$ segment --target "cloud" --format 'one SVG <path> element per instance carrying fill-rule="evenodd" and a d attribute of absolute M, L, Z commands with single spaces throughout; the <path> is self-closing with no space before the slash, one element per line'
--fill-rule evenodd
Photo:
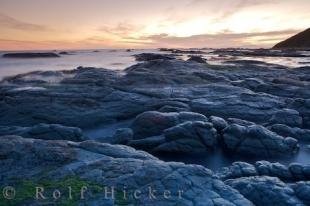
<path fill-rule="evenodd" d="M 34 24 L 18 20 L 12 17 L 0 13 L 0 27 L 8 28 L 13 29 L 27 31 L 44 31 L 48 30 L 48 28 L 42 25 Z"/>
<path fill-rule="evenodd" d="M 205 47 L 216 48 L 239 47 L 251 48 L 266 47 L 270 47 L 274 44 L 301 31 L 297 30 L 283 30 L 281 31 L 260 32 L 254 33 L 232 33 L 228 31 L 216 34 L 207 34 L 195 35 L 187 37 L 181 37 L 171 36 L 167 34 L 163 34 L 137 37 L 129 37 L 118 40 L 114 40 L 98 36 L 89 37 L 89 38 L 78 41 L 28 41 L 16 40 L 0 39 L 0 44 L 2 49 L 18 50 L 25 49 L 61 49 L 102 48 L 129 48 L 133 47 L 138 48 L 156 48 L 160 47 L 177 48 L 194 48 L 192 47 L 200 48 Z"/>
<path fill-rule="evenodd" d="M 129 36 L 140 29 L 140 27 L 132 24 L 121 22 L 123 23 L 119 23 L 115 26 L 105 26 L 107 25 L 98 28 L 97 31 L 102 32 L 109 34 L 111 34 L 117 36 Z"/>
<path fill-rule="evenodd" d="M 218 1 L 219 2 L 204 0 L 193 0 L 187 5 L 198 7 L 202 7 L 206 6 L 207 9 L 210 6 L 212 6 L 212 9 L 217 11 L 217 13 L 221 13 L 213 19 L 213 22 L 216 22 L 221 21 L 232 16 L 245 8 L 255 6 L 269 4 L 280 2 L 282 0 L 247 0 L 227 1 L 228 2 Z"/>
<path fill-rule="evenodd" d="M 226 32 L 215 34 L 207 34 L 195 35 L 187 37 L 180 37 L 170 36 L 165 34 L 146 36 L 139 38 L 135 39 L 131 39 L 131 42 L 135 42 L 140 44 L 144 44 L 149 47 L 178 47 L 182 48 L 197 47 L 210 47 L 214 48 L 237 47 L 267 47 L 272 46 L 272 38 L 276 43 L 278 39 L 279 40 L 284 39 L 295 34 L 300 31 L 294 30 L 284 30 L 282 31 L 259 32 L 255 33 L 230 33 Z"/>

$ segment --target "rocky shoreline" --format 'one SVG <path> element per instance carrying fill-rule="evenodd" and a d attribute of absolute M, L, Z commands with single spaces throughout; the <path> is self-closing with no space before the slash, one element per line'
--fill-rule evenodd
<path fill-rule="evenodd" d="M 170 199 L 160 196 L 155 200 L 144 196 L 139 199 L 128 199 L 127 205 L 310 205 L 310 164 L 293 163 L 286 165 L 271 161 L 277 158 L 289 158 L 300 154 L 300 148 L 310 144 L 310 67 L 289 68 L 259 61 L 247 60 L 231 62 L 227 65 L 209 65 L 207 60 L 195 55 L 186 61 L 175 58 L 178 52 L 173 50 L 170 54 L 140 54 L 136 56 L 138 63 L 122 71 L 114 71 L 101 68 L 81 67 L 71 71 L 38 71 L 6 78 L 0 84 L 0 140 L 1 184 L 17 185 L 23 179 L 39 182 L 43 179 L 56 180 L 72 176 L 104 186 L 128 187 L 133 190 L 147 190 L 151 185 L 161 191 L 166 190 L 173 191 L 182 190 L 184 195 L 181 199 L 174 193 Z M 238 155 L 256 158 L 257 163 L 236 162 L 218 171 L 210 171 L 207 164 L 203 166 L 163 161 L 156 158 L 157 154 L 181 155 L 211 153 L 220 150 L 231 156 Z M 97 138 L 85 135 L 85 130 L 98 125 L 112 125 L 125 121 L 130 122 L 124 127 L 115 128 L 111 137 L 104 134 Z M 93 195 L 83 202 L 88 205 L 119 205 L 120 198 L 105 200 L 102 195 Z M 26 196 L 16 204 L 36 205 L 36 201 Z M 282 56 L 293 55 L 285 52 Z M 189 55 L 195 54 L 192 50 Z"/>

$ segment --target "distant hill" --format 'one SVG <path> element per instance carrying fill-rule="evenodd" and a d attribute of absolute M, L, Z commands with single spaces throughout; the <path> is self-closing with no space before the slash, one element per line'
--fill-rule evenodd
<path fill-rule="evenodd" d="M 308 29 L 293 36 L 288 39 L 281 42 L 277 44 L 272 48 L 277 49 L 309 49 L 310 47 L 310 28 L 308 28 Z"/>

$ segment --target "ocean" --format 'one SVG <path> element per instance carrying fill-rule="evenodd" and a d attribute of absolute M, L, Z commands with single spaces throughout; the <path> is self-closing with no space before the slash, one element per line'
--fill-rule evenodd
<path fill-rule="evenodd" d="M 155 49 L 144 49 L 128 51 L 124 49 L 113 50 L 109 49 L 105 49 L 101 50 L 65 50 L 70 54 L 60 55 L 62 57 L 56 58 L 37 58 L 29 59 L 7 58 L 3 58 L 2 55 L 8 52 L 0 52 L 0 80 L 5 77 L 38 70 L 43 71 L 54 70 L 71 70 L 76 68 L 79 66 L 104 68 L 114 70 L 122 70 L 132 65 L 137 63 L 132 55 L 142 53 L 165 53 Z M 256 60 L 276 64 L 283 65 L 291 68 L 303 66 L 310 66 L 310 57 L 249 57 L 221 56 L 215 54 L 207 53 L 213 51 L 211 48 L 207 50 L 201 50 L 207 52 L 203 55 L 209 64 L 225 64 L 225 61 L 234 60 Z M 183 54 L 176 58 L 187 59 L 189 55 Z M 26 51 L 29 52 L 54 52 L 52 51 Z M 57 51 L 58 53 L 62 51 Z"/>

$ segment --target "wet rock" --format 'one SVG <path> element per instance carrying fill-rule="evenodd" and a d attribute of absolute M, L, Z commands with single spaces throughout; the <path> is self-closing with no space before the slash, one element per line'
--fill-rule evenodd
<path fill-rule="evenodd" d="M 283 124 L 294 127 L 301 127 L 303 122 L 302 123 L 302 118 L 299 113 L 298 111 L 290 109 L 285 109 L 278 111 L 271 117 L 270 122 L 276 124 Z"/>
<path fill-rule="evenodd" d="M 267 86 L 265 82 L 263 80 L 256 78 L 248 78 L 241 80 L 233 81 L 232 84 L 236 86 L 239 86 L 253 90 L 258 90 L 256 89 L 260 88 L 264 86 Z"/>
<path fill-rule="evenodd" d="M 277 178 L 264 176 L 257 177 L 246 177 L 235 179 L 225 181 L 225 183 L 231 186 L 235 189 L 239 191 L 242 195 L 248 199 L 254 204 L 258 206 L 273 205 L 304 205 L 302 201 L 295 194 L 294 190 Z"/>
<path fill-rule="evenodd" d="M 270 119 L 274 114 L 281 110 L 284 105 L 285 107 L 285 102 L 279 98 L 273 96 L 260 93 L 253 93 L 248 90 L 237 87 L 228 86 L 222 85 L 221 86 L 215 85 L 217 86 L 212 85 L 214 90 L 212 91 L 204 97 L 195 99 L 190 104 L 192 111 L 201 113 L 207 116 L 219 116 L 223 118 L 236 118 L 244 120 L 251 121 L 257 123 L 264 123 Z M 211 84 L 206 91 L 211 88 Z M 225 89 L 226 91 L 221 91 L 221 89 Z"/>
<path fill-rule="evenodd" d="M 143 139 L 132 140 L 128 142 L 128 145 L 137 149 L 141 149 L 145 151 L 151 151 L 158 146 L 165 143 L 166 141 L 165 137 L 163 135 L 159 135 L 159 136 L 148 137 Z"/>
<path fill-rule="evenodd" d="M 270 157 L 277 156 L 284 156 L 291 155 L 297 152 L 299 147 L 296 139 L 291 138 L 289 137 L 285 138 L 274 133 L 262 126 L 257 125 L 247 126 L 241 126 L 236 124 L 232 124 L 226 128 L 223 132 L 223 140 L 224 146 L 227 150 L 231 152 L 240 154 L 244 154 L 252 156 Z"/>
<path fill-rule="evenodd" d="M 82 133 L 81 129 L 73 127 L 68 127 L 56 124 L 44 124 L 42 123 L 31 127 L 5 126 L 0 126 L 0 136 L 7 135 L 16 135 L 21 136 L 25 138 L 39 139 L 50 140 L 60 140 L 81 141 L 86 140 L 86 138 Z"/>
<path fill-rule="evenodd" d="M 154 152 L 158 152 L 181 153 L 196 153 L 203 152 L 211 148 L 215 148 L 217 144 L 217 133 L 212 124 L 207 122 L 196 121 L 194 122 L 185 122 L 176 126 L 169 128 L 164 131 L 165 141 L 163 144 L 161 144 L 152 150 Z"/>
<path fill-rule="evenodd" d="M 290 127 L 286 125 L 280 124 L 276 124 L 269 127 L 268 128 L 272 131 L 282 136 L 287 137 L 292 137 L 301 141 L 310 141 L 310 130 L 305 129 L 301 129 L 297 127 Z"/>
<path fill-rule="evenodd" d="M 298 182 L 294 184 L 291 186 L 295 192 L 296 196 L 301 200 L 302 200 L 305 205 L 310 205 L 310 199 L 309 195 L 310 191 L 310 182 L 308 181 L 306 182 Z"/>
<path fill-rule="evenodd" d="M 299 113 L 303 118 L 303 128 L 308 129 L 310 129 L 310 99 L 295 98 L 292 102 L 291 102 L 289 106 L 293 109 L 299 112 Z"/>
<path fill-rule="evenodd" d="M 228 124 L 223 118 L 214 116 L 210 116 L 210 123 L 211 121 L 215 129 L 219 130 L 217 131 L 222 131 L 224 129 L 228 126 Z"/>
<path fill-rule="evenodd" d="M 133 131 L 129 128 L 124 128 L 120 129 L 117 129 L 114 135 L 113 134 L 112 143 L 115 144 L 119 144 L 126 145 L 129 141 L 133 139 Z"/>
<path fill-rule="evenodd" d="M 232 179 L 243 177 L 256 176 L 258 175 L 258 173 L 254 165 L 244 162 L 234 162 L 231 166 L 222 168 L 218 173 L 219 177 L 223 180 Z"/>
<path fill-rule="evenodd" d="M 243 126 L 250 126 L 255 125 L 255 123 L 241 119 L 235 118 L 228 118 L 227 120 L 229 124 L 237 124 Z"/>
<path fill-rule="evenodd" d="M 208 121 L 208 119 L 203 115 L 196 113 L 189 112 L 171 113 L 163 113 L 155 111 L 148 111 L 150 112 L 145 112 L 137 116 L 131 126 L 132 131 L 133 129 L 134 135 L 134 139 L 141 139 L 162 134 L 164 130 L 174 126 L 181 123 L 188 121 Z"/>
<path fill-rule="evenodd" d="M 270 176 L 277 177 L 283 180 L 291 180 L 293 179 L 293 175 L 290 170 L 285 166 L 279 163 L 271 163 L 267 161 L 259 161 L 255 163 L 255 165 L 259 174 L 261 175 L 265 175 Z"/>
<path fill-rule="evenodd" d="M 189 111 L 187 108 L 172 106 L 167 105 L 162 107 L 157 111 L 162 112 L 168 112 L 166 113 L 173 112 L 184 112 Z"/>
<path fill-rule="evenodd" d="M 276 177 L 280 179 L 285 182 L 308 181 L 310 180 L 310 177 L 308 171 L 309 165 L 304 165 L 297 163 L 291 163 L 288 167 L 284 165 L 277 162 L 273 163 L 268 161 L 258 161 L 254 164 L 250 164 L 245 162 L 234 162 L 231 166 L 222 168 L 217 174 L 222 180 L 233 179 L 244 177 L 259 176 L 265 176 Z"/>

